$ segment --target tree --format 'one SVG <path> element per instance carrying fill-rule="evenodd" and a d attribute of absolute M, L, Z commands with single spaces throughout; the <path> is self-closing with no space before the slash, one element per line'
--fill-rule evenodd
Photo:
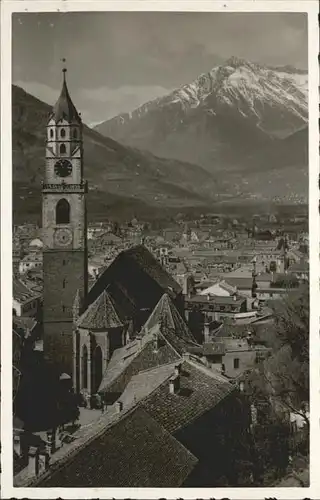
<path fill-rule="evenodd" d="M 277 276 L 277 279 L 273 282 L 271 286 L 275 287 L 284 288 L 296 288 L 299 286 L 299 282 L 295 275 L 289 274 L 282 274 Z"/>
<path fill-rule="evenodd" d="M 250 382 L 253 397 L 271 400 L 281 405 L 289 411 L 301 415 L 309 428 L 308 406 L 309 396 L 309 287 L 304 287 L 288 293 L 287 297 L 274 303 L 273 310 L 275 319 L 274 323 L 275 343 L 277 347 L 272 356 L 264 362 L 258 370 L 252 374 Z"/>

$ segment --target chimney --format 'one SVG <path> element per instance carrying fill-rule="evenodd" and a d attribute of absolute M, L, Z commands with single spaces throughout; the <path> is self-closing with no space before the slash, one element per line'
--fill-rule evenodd
<path fill-rule="evenodd" d="M 14 450 L 17 454 L 18 456 L 22 456 L 21 436 L 20 434 L 14 434 Z"/>
<path fill-rule="evenodd" d="M 46 471 L 49 467 L 50 457 L 49 453 L 46 451 L 40 451 L 38 457 L 38 467 L 37 474 L 39 475 Z"/>
<path fill-rule="evenodd" d="M 38 452 L 38 448 L 34 446 L 30 446 L 29 448 L 28 457 L 28 470 L 30 477 L 34 477 L 38 475 L 38 461 L 39 457 Z"/>
<path fill-rule="evenodd" d="M 203 335 L 204 337 L 204 343 L 206 343 L 210 342 L 210 330 L 209 326 L 210 324 L 207 318 L 205 318 Z"/>
<path fill-rule="evenodd" d="M 121 412 L 123 409 L 123 402 L 121 401 L 117 401 L 115 404 L 115 406 L 117 413 L 121 413 Z"/>
<path fill-rule="evenodd" d="M 170 379 L 169 384 L 169 390 L 170 394 L 175 394 L 179 391 L 180 387 L 180 375 L 176 375 L 176 374 Z"/>
<path fill-rule="evenodd" d="M 181 364 L 177 365 L 175 367 L 175 376 L 179 376 L 181 371 Z"/>

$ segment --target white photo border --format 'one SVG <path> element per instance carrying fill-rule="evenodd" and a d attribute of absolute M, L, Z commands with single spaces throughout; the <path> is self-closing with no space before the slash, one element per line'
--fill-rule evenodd
<path fill-rule="evenodd" d="M 152 499 L 165 498 L 169 499 L 224 498 L 250 500 L 258 500 L 271 497 L 286 500 L 308 498 L 316 500 L 320 498 L 320 476 L 317 465 L 320 442 L 319 422 L 320 416 L 320 353 L 319 326 L 320 299 L 319 282 L 320 273 L 319 258 L 319 170 L 319 67 L 318 63 L 319 41 L 319 29 L 318 22 L 319 4 L 317 0 L 288 1 L 272 0 L 221 1 L 217 0 L 127 0 L 89 0 L 78 1 L 74 0 L 1 0 L 1 110 L 1 333 L 1 365 L 2 369 L 1 384 L 1 492 L 3 498 L 77 498 Z M 310 487 L 305 488 L 121 488 L 18 488 L 13 486 L 12 421 L 12 244 L 12 141 L 11 118 L 12 14 L 18 12 L 56 12 L 112 11 L 142 11 L 235 12 L 299 12 L 308 14 L 308 59 L 309 81 L 309 230 L 310 252 L 310 347 L 310 436 Z"/>

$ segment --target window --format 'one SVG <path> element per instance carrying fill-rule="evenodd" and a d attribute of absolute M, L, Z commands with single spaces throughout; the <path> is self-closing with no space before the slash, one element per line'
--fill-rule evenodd
<path fill-rule="evenodd" d="M 65 312 L 65 305 L 62 305 L 62 311 Z"/>
<path fill-rule="evenodd" d="M 65 144 L 61 144 L 60 147 L 60 154 L 66 154 L 66 148 Z"/>
<path fill-rule="evenodd" d="M 67 264 L 66 263 L 65 259 L 63 259 L 62 264 L 63 265 Z"/>
<path fill-rule="evenodd" d="M 62 282 L 63 288 L 65 288 L 66 284 L 66 279 L 63 279 L 63 284 Z"/>
<path fill-rule="evenodd" d="M 83 346 L 82 355 L 82 389 L 86 389 L 88 384 L 88 351 L 86 345 Z"/>
<path fill-rule="evenodd" d="M 234 363 L 233 361 L 234 369 L 238 369 L 239 367 L 240 362 L 239 358 L 234 358 Z"/>
<path fill-rule="evenodd" d="M 70 206 L 67 200 L 65 199 L 60 199 L 57 204 L 56 207 L 56 224 L 66 224 L 70 222 Z"/>
<path fill-rule="evenodd" d="M 60 134 L 60 135 L 63 139 L 66 135 L 65 129 L 63 128 L 62 127 Z"/>
<path fill-rule="evenodd" d="M 75 140 L 78 136 L 77 129 L 73 129 L 73 137 Z"/>
<path fill-rule="evenodd" d="M 50 138 L 53 138 L 54 134 L 54 130 L 52 129 L 51 128 L 49 132 Z"/>

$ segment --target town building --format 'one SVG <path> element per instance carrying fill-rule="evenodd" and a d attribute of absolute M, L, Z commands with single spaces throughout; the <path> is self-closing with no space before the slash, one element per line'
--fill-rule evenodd
<path fill-rule="evenodd" d="M 13 300 L 12 307 L 14 316 L 36 316 L 40 308 L 42 297 L 40 293 L 37 293 L 28 287 L 18 278 L 15 275 L 13 278 Z"/>
<path fill-rule="evenodd" d="M 19 265 L 19 273 L 22 275 L 29 271 L 33 269 L 41 269 L 43 264 L 43 260 L 42 253 L 40 253 L 36 251 L 32 251 L 26 255 L 20 260 Z"/>

